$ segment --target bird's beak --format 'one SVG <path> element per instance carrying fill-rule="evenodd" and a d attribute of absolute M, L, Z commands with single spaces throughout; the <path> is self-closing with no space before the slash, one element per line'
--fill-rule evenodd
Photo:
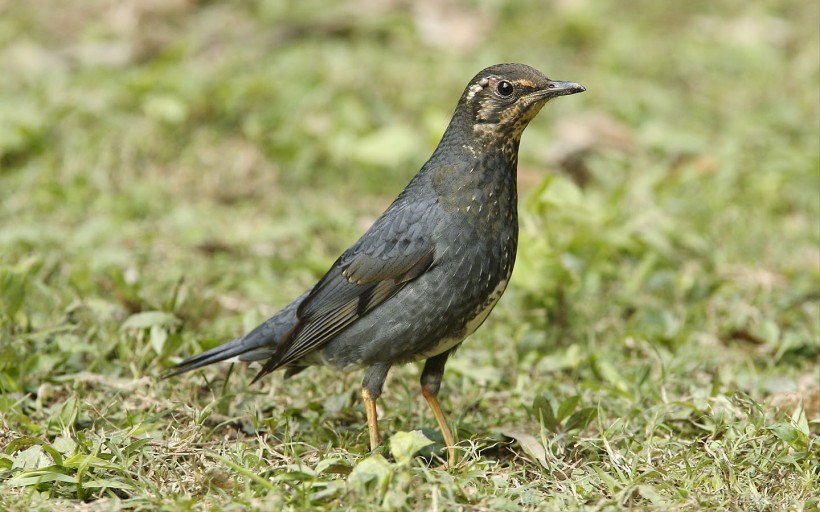
<path fill-rule="evenodd" d="M 577 83 L 566 81 L 561 81 L 549 80 L 547 86 L 538 93 L 540 97 L 551 98 L 565 95 L 569 95 L 583 92 L 587 89 L 585 87 Z"/>

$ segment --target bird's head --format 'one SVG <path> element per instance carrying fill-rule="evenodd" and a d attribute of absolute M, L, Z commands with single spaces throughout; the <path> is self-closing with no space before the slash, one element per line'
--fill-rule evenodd
<path fill-rule="evenodd" d="M 534 68 L 521 64 L 500 64 L 483 69 L 471 80 L 461 97 L 457 110 L 461 110 L 461 121 L 471 125 L 474 137 L 501 136 L 507 139 L 518 140 L 529 122 L 536 116 L 546 102 L 555 97 L 579 93 L 585 91 L 585 87 L 573 82 L 551 80 Z"/>

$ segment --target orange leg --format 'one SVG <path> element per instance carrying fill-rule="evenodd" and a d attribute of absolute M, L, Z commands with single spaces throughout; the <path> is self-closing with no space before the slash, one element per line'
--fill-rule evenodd
<path fill-rule="evenodd" d="M 376 400 L 381 394 L 384 383 L 390 368 L 390 364 L 380 363 L 369 366 L 366 372 L 362 384 L 362 395 L 366 411 L 371 451 L 373 451 L 379 446 L 380 442 L 376 404 Z"/>
<path fill-rule="evenodd" d="M 367 419 L 371 451 L 375 451 L 380 443 L 376 405 L 375 399 L 371 397 L 371 395 L 367 388 L 362 387 L 362 396 L 364 401 Z"/>
<path fill-rule="evenodd" d="M 427 402 L 432 410 L 438 424 L 441 430 L 448 452 L 448 467 L 454 467 L 456 460 L 454 447 L 455 443 L 452 433 L 446 421 L 435 393 L 422 385 L 422 393 Z"/>

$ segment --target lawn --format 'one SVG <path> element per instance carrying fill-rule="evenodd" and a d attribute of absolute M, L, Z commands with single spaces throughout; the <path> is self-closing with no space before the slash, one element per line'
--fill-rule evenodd
<path fill-rule="evenodd" d="M 820 504 L 820 5 L 808 0 L 654 2 L 393 0 L 196 2 L 192 0 L 25 2 L 0 0 L 0 510 L 467 510 L 817 510 Z M 313 368 L 286 381 L 279 372 L 252 386 L 253 368 L 219 365 L 164 381 L 158 377 L 175 362 L 248 331 L 313 284 L 391 201 L 431 154 L 468 79 L 488 64 L 526 62 L 554 78 L 582 83 L 588 92 L 549 103 L 522 137 L 519 170 L 521 244 L 511 285 L 489 319 L 450 360 L 439 398 L 457 437 L 458 466 L 442 468 L 442 437 L 419 391 L 419 364 L 393 368 L 379 404 L 384 445 L 370 455 L 359 373 Z"/>

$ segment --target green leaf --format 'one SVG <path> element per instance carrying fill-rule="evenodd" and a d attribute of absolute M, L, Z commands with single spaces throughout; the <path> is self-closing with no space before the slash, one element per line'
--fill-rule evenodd
<path fill-rule="evenodd" d="M 620 371 L 615 368 L 610 362 L 597 358 L 595 360 L 595 367 L 602 378 L 615 387 L 620 391 L 625 392 L 628 388 L 626 382 L 621 375 Z"/>
<path fill-rule="evenodd" d="M 421 449 L 434 443 L 429 439 L 419 430 L 415 430 L 410 432 L 398 432 L 393 435 L 390 440 L 390 449 L 393 456 L 400 465 L 405 465 L 409 463 L 417 452 Z"/>
<path fill-rule="evenodd" d="M 82 482 L 82 486 L 85 488 L 105 488 L 118 489 L 129 490 L 134 489 L 132 485 L 125 482 L 108 479 L 95 479 Z"/>
<path fill-rule="evenodd" d="M 374 454 L 358 463 L 353 469 L 348 478 L 348 482 L 363 494 L 367 494 L 372 489 L 378 490 L 379 494 L 383 495 L 392 476 L 394 467 L 379 454 Z"/>
<path fill-rule="evenodd" d="M 598 475 L 602 482 L 606 485 L 609 490 L 610 494 L 616 494 L 620 489 L 620 485 L 608 474 L 606 470 L 597 464 L 591 466 Z"/>
<path fill-rule="evenodd" d="M 788 444 L 793 448 L 799 450 L 804 450 L 808 444 L 808 438 L 797 426 L 787 423 L 778 423 L 768 428 L 775 436 Z"/>
<path fill-rule="evenodd" d="M 580 396 L 576 395 L 569 397 L 563 401 L 559 407 L 556 418 L 559 423 L 568 417 L 571 413 L 575 411 L 580 401 Z"/>
<path fill-rule="evenodd" d="M 139 439 L 131 443 L 122 450 L 123 454 L 129 457 L 131 454 L 140 450 L 147 444 L 153 440 L 150 438 L 142 438 L 144 439 Z"/>
<path fill-rule="evenodd" d="M 38 444 L 30 447 L 18 453 L 14 459 L 13 468 L 26 470 L 37 469 L 52 465 L 55 462 L 47 455 L 42 446 Z"/>
<path fill-rule="evenodd" d="M 76 448 L 76 442 L 69 437 L 62 436 L 58 436 L 52 444 L 53 449 L 59 453 L 63 455 L 68 456 L 72 454 Z"/>
<path fill-rule="evenodd" d="M 154 325 L 150 327 L 150 334 L 149 339 L 152 347 L 157 354 L 163 354 L 163 350 L 166 341 L 168 337 L 168 333 L 166 329 L 158 325 Z"/>
<path fill-rule="evenodd" d="M 37 469 L 23 472 L 8 481 L 7 484 L 14 487 L 28 486 L 57 481 L 76 485 L 78 482 L 78 477 L 67 475 L 58 471 Z"/>
<path fill-rule="evenodd" d="M 792 423 L 807 439 L 810 435 L 808 420 L 804 408 L 801 402 L 795 410 L 791 417 Z"/>
<path fill-rule="evenodd" d="M 345 460 L 341 458 L 330 457 L 321 460 L 316 465 L 314 469 L 317 475 L 326 471 L 333 474 L 343 474 L 348 475 L 353 470 L 348 466 L 346 465 Z"/>
<path fill-rule="evenodd" d="M 576 429 L 583 429 L 593 421 L 598 416 L 598 409 L 595 407 L 587 407 L 579 410 L 570 416 L 566 423 L 565 428 L 568 431 Z"/>
<path fill-rule="evenodd" d="M 35 445 L 39 445 L 43 442 L 39 439 L 31 436 L 24 436 L 19 438 L 12 440 L 5 449 L 5 453 L 10 455 L 14 453 Z"/>
<path fill-rule="evenodd" d="M 78 417 L 80 403 L 76 395 L 68 398 L 63 402 L 55 407 L 49 419 L 49 426 L 52 426 L 58 429 L 61 429 L 66 426 L 74 425 Z"/>
<path fill-rule="evenodd" d="M 540 463 L 545 468 L 549 469 L 549 468 L 546 458 L 546 449 L 538 439 L 533 435 L 517 431 L 506 431 L 502 433 L 508 437 L 515 439 L 520 445 L 526 454 L 534 460 Z"/>
<path fill-rule="evenodd" d="M 549 401 L 545 396 L 537 396 L 534 400 L 532 405 L 533 413 L 540 422 L 542 422 L 543 426 L 555 434 L 558 430 L 558 425 L 559 423 L 555 416 L 552 406 Z"/>
<path fill-rule="evenodd" d="M 669 501 L 656 489 L 650 485 L 638 485 L 637 488 L 638 491 L 642 497 L 650 501 L 655 507 L 666 508 L 669 506 Z"/>

